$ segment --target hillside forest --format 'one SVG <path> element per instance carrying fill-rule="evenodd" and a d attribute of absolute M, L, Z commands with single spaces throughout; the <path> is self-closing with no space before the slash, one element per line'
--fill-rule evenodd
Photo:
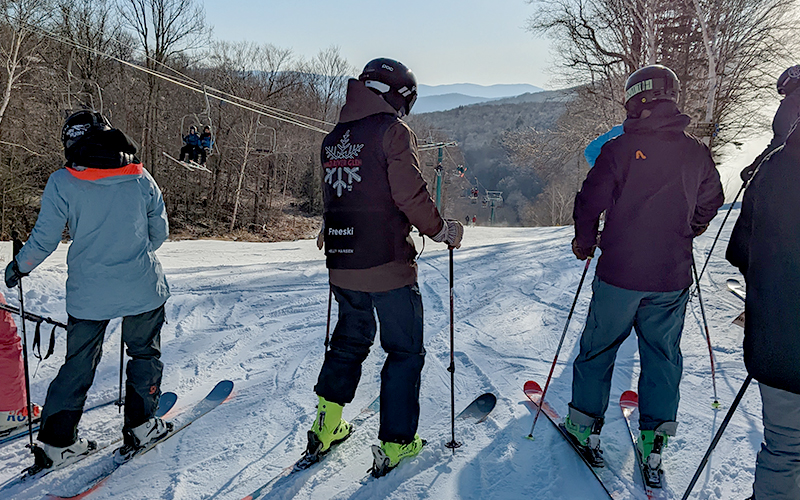
<path fill-rule="evenodd" d="M 318 230 L 322 206 L 319 150 L 323 135 L 335 125 L 348 78 L 355 76 L 366 61 L 347 61 L 336 46 L 324 47 L 313 57 L 304 57 L 279 44 L 216 40 L 198 0 L 0 0 L 0 213 L 0 238 L 7 239 L 13 230 L 27 236 L 35 222 L 41 194 L 49 175 L 64 164 L 60 133 L 64 118 L 73 110 L 90 108 L 101 112 L 139 144 L 139 157 L 163 190 L 174 238 L 223 238 L 270 241 L 309 237 Z M 739 143 L 766 125 L 753 110 L 774 96 L 774 77 L 787 66 L 797 41 L 796 0 L 655 0 L 622 3 L 610 0 L 558 0 L 532 3 L 527 27 L 533 35 L 553 37 L 557 48 L 554 84 L 567 90 L 538 93 L 408 117 L 421 145 L 448 144 L 448 148 L 425 147 L 421 153 L 422 170 L 432 192 L 441 171 L 443 215 L 464 220 L 476 214 L 480 224 L 558 225 L 571 223 L 571 202 L 588 168 L 580 153 L 590 140 L 625 118 L 621 103 L 625 77 L 640 66 L 658 62 L 673 67 L 684 85 L 680 106 L 696 121 L 693 129 L 717 151 L 727 143 Z M 214 143 L 204 169 L 187 168 L 176 160 L 189 127 L 211 127 Z M 502 198 L 487 204 L 487 192 L 502 192 Z"/>

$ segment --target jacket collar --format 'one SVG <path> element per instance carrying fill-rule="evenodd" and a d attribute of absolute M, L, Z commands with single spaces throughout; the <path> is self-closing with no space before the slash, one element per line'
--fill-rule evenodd
<path fill-rule="evenodd" d="M 349 79 L 348 84 L 346 98 L 346 102 L 340 113 L 339 122 L 349 122 L 361 119 L 374 114 L 386 113 L 397 115 L 397 111 L 381 97 L 366 87 L 363 82 L 355 79 Z"/>

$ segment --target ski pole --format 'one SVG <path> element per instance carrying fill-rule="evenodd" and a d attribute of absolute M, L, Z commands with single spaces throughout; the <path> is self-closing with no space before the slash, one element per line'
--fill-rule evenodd
<path fill-rule="evenodd" d="M 454 294 L 453 283 L 454 279 L 453 252 L 452 246 L 449 250 L 449 261 L 450 303 L 450 364 L 447 370 L 451 373 L 451 441 L 445 444 L 446 447 L 452 449 L 454 454 L 456 448 L 460 447 L 462 443 L 455 441 L 454 421 L 455 417 L 454 394 L 454 375 L 455 371 L 454 356 Z"/>
<path fill-rule="evenodd" d="M 556 365 L 560 350 L 561 350 L 577 301 L 591 262 L 592 257 L 588 257 L 571 307 L 568 316 L 560 341 L 545 384 L 537 409 L 530 432 L 527 438 L 533 440 L 533 434 L 537 420 L 538 420 L 553 373 Z"/>
<path fill-rule="evenodd" d="M 710 260 L 710 258 L 727 220 L 733 208 L 739 197 L 743 191 L 746 187 L 749 182 L 745 181 L 740 188 L 729 208 L 726 213 L 726 214 L 713 241 L 710 249 L 707 255 L 703 266 L 699 274 L 698 281 L 699 284 L 699 278 L 702 278 L 704 272 Z"/>
<path fill-rule="evenodd" d="M 332 287 L 329 287 L 329 291 L 327 312 L 327 316 L 326 335 L 324 345 L 326 353 L 329 347 L 330 341 L 331 312 L 332 304 Z"/>
<path fill-rule="evenodd" d="M 723 421 L 720 427 L 709 446 L 688 487 L 681 500 L 687 500 L 687 499 L 709 459 L 718 442 L 721 438 L 735 411 L 743 396 L 752 380 L 752 376 L 748 375 L 732 404 Z"/>
<path fill-rule="evenodd" d="M 122 412 L 122 408 L 124 404 L 123 395 L 123 376 L 124 354 L 124 348 L 125 346 L 121 331 L 121 336 L 120 340 L 121 344 L 120 355 L 119 385 L 119 395 L 116 404 L 120 413 Z"/>
<path fill-rule="evenodd" d="M 692 254 L 692 268 L 696 282 L 696 286 L 699 304 L 700 304 L 701 314 L 704 326 L 705 336 L 706 339 L 710 357 L 712 380 L 712 384 L 714 396 L 714 401 L 712 404 L 712 408 L 717 409 L 721 408 L 718 399 L 716 386 L 715 363 L 712 346 L 710 338 L 710 332 L 704 308 L 700 287 L 700 280 L 695 263 L 693 251 Z"/>
<path fill-rule="evenodd" d="M 27 343 L 24 303 L 22 280 L 20 276 L 18 283 L 20 310 L 20 314 L 22 325 L 22 338 L 26 399 L 28 422 L 29 448 L 33 449 L 34 445 L 33 440 L 33 411 L 30 393 L 30 380 Z M 23 246 L 16 231 L 12 233 L 13 244 L 13 252 L 12 260 L 16 259 L 17 254 Z"/>

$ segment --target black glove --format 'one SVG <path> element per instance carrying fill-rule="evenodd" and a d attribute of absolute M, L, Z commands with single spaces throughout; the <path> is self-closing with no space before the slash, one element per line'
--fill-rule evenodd
<path fill-rule="evenodd" d="M 692 225 L 692 229 L 694 233 L 694 236 L 697 237 L 701 235 L 708 229 L 709 225 L 707 222 L 706 224 L 702 225 Z"/>
<path fill-rule="evenodd" d="M 443 242 L 447 243 L 449 247 L 457 249 L 460 248 L 463 235 L 463 226 L 459 221 L 453 220 L 443 220 L 444 224 L 439 233 L 432 237 L 433 240 L 437 242 Z"/>
<path fill-rule="evenodd" d="M 579 246 L 576 238 L 573 238 L 572 243 L 572 250 L 575 256 L 580 260 L 586 260 L 587 258 L 594 257 L 594 253 L 597 245 L 593 245 L 590 249 L 584 249 Z"/>
<path fill-rule="evenodd" d="M 740 176 L 744 182 L 748 182 L 753 176 L 758 165 L 755 161 L 754 163 L 746 167 L 741 171 Z"/>
<path fill-rule="evenodd" d="M 18 285 L 19 281 L 21 277 L 28 276 L 29 273 L 22 273 L 19 268 L 16 260 L 12 260 L 7 267 L 5 273 L 5 282 L 8 288 L 12 288 Z"/>

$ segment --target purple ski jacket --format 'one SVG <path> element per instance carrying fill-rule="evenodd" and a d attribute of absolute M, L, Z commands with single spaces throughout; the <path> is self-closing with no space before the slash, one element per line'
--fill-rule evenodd
<path fill-rule="evenodd" d="M 686 289 L 691 283 L 692 241 L 696 234 L 712 220 L 724 200 L 720 178 L 708 148 L 700 141 L 684 132 L 691 118 L 680 113 L 675 103 L 664 101 L 658 103 L 647 118 L 628 118 L 624 123 L 624 134 L 606 143 L 576 197 L 573 214 L 577 245 L 586 252 L 596 243 L 602 251 L 598 261 L 596 275 L 605 282 L 621 288 L 639 291 L 666 292 Z M 600 215 L 606 211 L 604 230 L 597 244 Z"/>

